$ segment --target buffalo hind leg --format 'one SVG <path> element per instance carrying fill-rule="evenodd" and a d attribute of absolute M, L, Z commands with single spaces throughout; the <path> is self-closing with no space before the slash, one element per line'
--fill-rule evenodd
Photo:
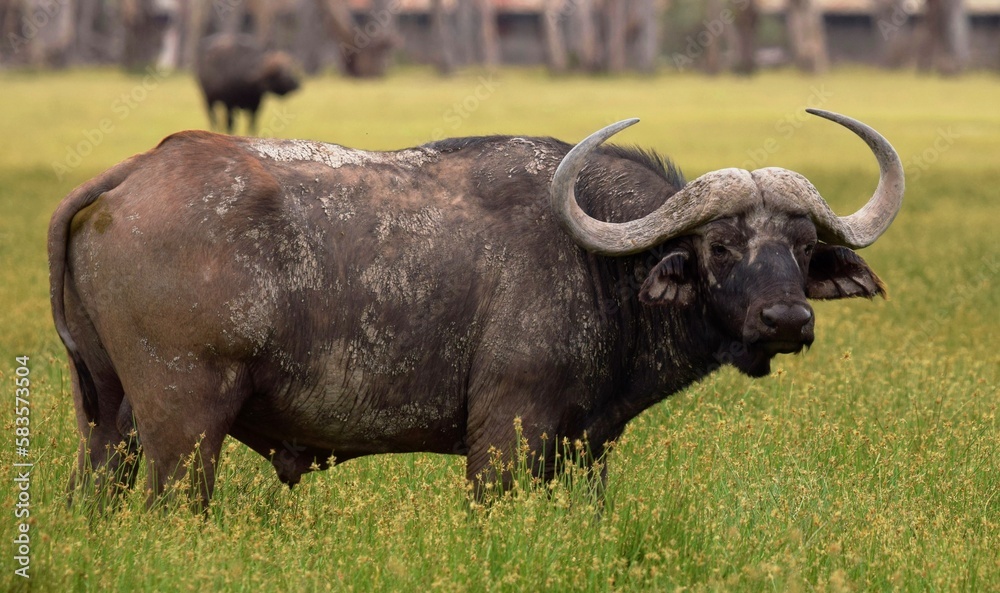
<path fill-rule="evenodd" d="M 129 410 L 122 385 L 91 324 L 86 317 L 76 314 L 80 306 L 67 307 L 67 318 L 76 333 L 82 356 L 92 378 L 97 396 L 97 417 L 92 419 L 88 414 L 82 399 L 78 373 L 74 365 L 70 365 L 71 381 L 77 425 L 81 438 L 76 466 L 71 474 L 67 489 L 67 499 L 70 505 L 77 494 L 88 504 L 100 508 L 116 503 L 122 493 L 133 488 L 138 471 L 141 452 L 130 413 L 122 413 Z M 67 298 L 72 305 L 77 293 L 67 289 Z"/>
<path fill-rule="evenodd" d="M 213 493 L 217 465 L 223 441 L 230 429 L 247 394 L 240 381 L 224 381 L 223 372 L 205 368 L 198 368 L 180 372 L 161 365 L 147 365 L 136 375 L 138 379 L 136 387 L 141 392 L 130 398 L 134 407 L 134 415 L 147 463 L 148 507 L 186 497 L 196 509 L 205 510 Z"/>
<path fill-rule="evenodd" d="M 175 418 L 173 434 L 163 434 L 169 427 L 159 419 L 155 425 L 138 420 L 140 434 L 143 440 L 148 472 L 147 481 L 147 506 L 152 507 L 159 503 L 175 501 L 178 496 L 185 497 L 194 504 L 194 508 L 202 510 L 206 509 L 214 490 L 216 468 L 227 428 L 223 422 L 203 422 L 196 419 Z"/>

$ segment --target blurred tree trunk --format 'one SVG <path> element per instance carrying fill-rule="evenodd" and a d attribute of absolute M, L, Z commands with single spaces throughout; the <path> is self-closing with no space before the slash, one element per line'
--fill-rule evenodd
<path fill-rule="evenodd" d="M 874 0 L 872 17 L 874 25 L 873 29 L 876 39 L 876 44 L 879 49 L 879 63 L 884 68 L 900 68 L 912 58 L 912 47 L 913 35 L 911 29 L 911 18 L 907 8 L 908 4 L 907 0 Z"/>
<path fill-rule="evenodd" d="M 945 44 L 947 59 L 940 71 L 946 74 L 958 74 L 968 67 L 970 55 L 970 23 L 964 0 L 945 0 Z"/>
<path fill-rule="evenodd" d="M 256 4 L 254 12 L 257 36 L 266 48 L 270 49 L 290 51 L 294 48 L 301 31 L 306 27 L 298 20 L 300 0 L 255 0 Z M 372 14 L 380 13 L 384 5 L 391 0 L 374 0 Z"/>
<path fill-rule="evenodd" d="M 737 73 L 748 75 L 753 74 L 756 70 L 756 37 L 758 26 L 758 9 L 755 1 L 751 0 L 746 3 L 746 8 L 735 10 L 735 24 L 737 51 L 735 69 Z"/>
<path fill-rule="evenodd" d="M 279 7 L 277 2 L 264 0 L 255 0 L 249 3 L 249 11 L 252 16 L 254 25 L 254 32 L 256 37 L 263 47 L 270 49 L 274 49 L 274 31 L 275 17 Z"/>
<path fill-rule="evenodd" d="M 25 53 L 26 61 L 36 67 L 65 67 L 71 59 L 75 45 L 76 31 L 75 20 L 77 8 L 75 0 L 68 0 L 58 3 L 47 0 L 29 0 L 23 5 L 24 11 L 19 24 L 18 50 Z"/>
<path fill-rule="evenodd" d="M 75 39 L 74 60 L 85 63 L 92 63 L 97 60 L 99 53 L 98 48 L 99 42 L 96 28 L 101 9 L 99 0 L 77 0 L 77 12 L 75 22 Z"/>
<path fill-rule="evenodd" d="M 26 0 L 0 0 L 0 41 L 0 59 L 4 63 L 25 64 L 28 58 L 29 41 L 25 35 L 24 24 L 28 7 Z"/>
<path fill-rule="evenodd" d="M 391 52 L 397 44 L 397 40 L 386 27 L 374 27 L 374 36 L 360 29 L 355 24 L 354 19 L 346 0 L 316 0 L 323 11 L 327 25 L 332 35 L 338 42 L 344 71 L 347 75 L 355 77 L 379 77 L 384 76 L 388 68 Z M 392 19 L 393 15 L 386 10 L 387 18 Z"/>
<path fill-rule="evenodd" d="M 814 74 L 824 73 L 828 68 L 829 60 L 826 43 L 825 25 L 823 15 L 815 0 L 788 0 L 786 12 L 786 24 L 794 61 L 797 67 L 802 71 Z"/>
<path fill-rule="evenodd" d="M 649 74 L 655 72 L 660 46 L 660 20 L 663 7 L 661 3 L 656 0 L 633 0 L 632 4 L 631 19 L 635 33 L 634 51 L 635 61 L 635 68 L 641 72 Z"/>
<path fill-rule="evenodd" d="M 323 48 L 327 41 L 323 26 L 323 12 L 314 0 L 298 0 L 296 7 L 296 17 L 297 29 L 293 48 L 296 56 L 306 73 L 317 74 L 324 66 L 324 57 Z"/>
<path fill-rule="evenodd" d="M 160 49 L 156 59 L 156 65 L 159 69 L 168 71 L 177 69 L 180 65 L 182 52 L 181 42 L 182 38 L 183 23 L 181 19 L 181 9 L 178 0 L 154 0 L 154 7 L 157 14 L 156 18 L 162 22 L 163 30 Z"/>
<path fill-rule="evenodd" d="M 542 31 L 546 53 L 547 64 L 551 73 L 563 73 L 567 70 L 568 61 L 566 49 L 564 42 L 560 20 L 560 16 L 563 8 L 564 0 L 544 0 L 542 19 Z"/>
<path fill-rule="evenodd" d="M 968 18 L 963 0 L 926 0 L 924 20 L 918 25 L 918 68 L 923 71 L 936 70 L 942 74 L 951 75 L 960 73 L 967 64 L 969 52 L 969 35 Z"/>
<path fill-rule="evenodd" d="M 937 45 L 943 42 L 943 18 L 942 10 L 943 4 L 942 0 L 927 0 L 923 17 L 916 27 L 917 47 L 917 66 L 919 70 L 927 72 L 933 69 L 935 56 L 940 50 Z"/>
<path fill-rule="evenodd" d="M 332 35 L 337 41 L 343 45 L 347 45 L 353 50 L 357 51 L 354 42 L 354 21 L 353 16 L 345 0 L 316 0 L 317 4 L 324 11 L 325 20 Z"/>
<path fill-rule="evenodd" d="M 477 32 L 476 23 L 476 7 L 473 0 L 456 0 L 454 16 L 454 27 L 455 31 L 454 44 L 456 62 L 460 65 L 467 65 L 478 62 L 476 43 Z"/>
<path fill-rule="evenodd" d="M 570 52 L 573 54 L 579 68 L 588 72 L 593 72 L 599 69 L 600 55 L 598 44 L 596 22 L 597 12 L 594 5 L 594 0 L 573 0 L 574 7 L 569 16 L 569 26 Z"/>
<path fill-rule="evenodd" d="M 604 6 L 604 18 L 605 30 L 604 43 L 605 69 L 613 73 L 623 72 L 627 67 L 626 53 L 628 6 L 626 0 L 606 0 Z"/>
<path fill-rule="evenodd" d="M 218 31 L 233 34 L 243 32 L 243 26 L 246 16 L 245 14 L 247 9 L 246 4 L 243 0 L 215 0 L 211 2 L 218 22 Z"/>
<path fill-rule="evenodd" d="M 455 56 L 455 63 L 459 65 L 476 64 L 483 64 L 489 67 L 495 67 L 499 61 L 499 51 L 495 9 L 491 0 L 456 0 L 454 12 L 454 39 L 453 48 Z"/>
<path fill-rule="evenodd" d="M 498 66 L 500 62 L 500 57 L 499 38 L 497 28 L 497 18 L 494 3 L 490 0 L 476 0 L 477 4 L 479 21 L 479 39 L 482 49 L 482 58 L 483 64 L 490 68 L 494 68 Z"/>
<path fill-rule="evenodd" d="M 122 58 L 122 65 L 129 70 L 141 70 L 156 63 L 160 57 L 164 42 L 164 38 L 169 22 L 169 15 L 161 13 L 155 0 L 122 0 L 122 20 L 124 27 L 124 42 Z"/>
<path fill-rule="evenodd" d="M 704 61 L 704 67 L 706 72 L 711 75 L 715 75 L 722 71 L 722 31 L 716 34 L 717 29 L 715 24 L 723 24 L 722 16 L 723 0 L 708 0 L 705 4 L 705 22 L 711 24 L 705 29 L 709 36 L 708 42 L 705 46 Z"/>
<path fill-rule="evenodd" d="M 443 0 L 431 0 L 431 14 L 432 36 L 436 43 L 437 49 L 434 61 L 439 73 L 446 75 L 451 74 L 455 68 L 455 60 L 454 51 L 452 46 L 454 33 L 450 20 L 450 16 Z"/>
<path fill-rule="evenodd" d="M 210 15 L 207 13 L 208 5 L 201 0 L 185 0 L 182 5 L 183 37 L 181 55 L 181 65 L 189 68 L 194 65 L 197 59 L 197 53 L 200 42 L 205 33 L 207 20 Z"/>

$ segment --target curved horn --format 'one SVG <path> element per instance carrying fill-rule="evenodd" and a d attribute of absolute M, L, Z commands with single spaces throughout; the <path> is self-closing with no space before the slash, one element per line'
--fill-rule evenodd
<path fill-rule="evenodd" d="M 612 136 L 624 129 L 638 123 L 639 118 L 631 118 L 607 126 L 590 135 L 571 149 L 562 160 L 556 170 L 550 184 L 550 206 L 562 225 L 578 244 L 591 251 L 603 254 L 612 255 L 628 249 L 628 243 L 615 229 L 618 225 L 597 220 L 586 214 L 580 207 L 576 200 L 574 187 L 578 176 L 591 152 Z"/>
<path fill-rule="evenodd" d="M 887 230 L 900 209 L 905 188 L 904 171 L 898 155 L 889 142 L 879 133 L 865 124 L 846 116 L 818 109 L 806 109 L 808 113 L 830 120 L 847 128 L 864 140 L 876 157 L 880 170 L 880 178 L 875 192 L 866 204 L 852 215 L 837 217 L 823 199 L 811 200 L 809 208 L 821 239 L 828 243 L 843 245 L 852 248 L 861 248 L 870 245 Z"/>
<path fill-rule="evenodd" d="M 611 223 L 592 218 L 582 210 L 577 202 L 574 189 L 577 177 L 591 152 L 616 133 L 638 122 L 638 119 L 629 119 L 608 126 L 592 134 L 571 149 L 557 168 L 550 185 L 550 205 L 560 222 L 576 243 L 589 251 L 602 255 L 620 256 L 641 252 L 683 232 L 712 220 L 724 208 L 728 210 L 738 209 L 743 204 L 749 204 L 758 194 L 749 172 L 737 169 L 725 169 L 708 173 L 689 183 L 656 210 L 642 218 L 622 223 Z"/>

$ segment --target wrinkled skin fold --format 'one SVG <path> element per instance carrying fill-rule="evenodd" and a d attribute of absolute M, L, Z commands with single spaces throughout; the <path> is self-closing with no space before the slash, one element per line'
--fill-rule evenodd
<path fill-rule="evenodd" d="M 493 475 L 490 450 L 511 451 L 516 417 L 531 450 L 542 452 L 542 439 L 587 438 L 596 457 L 638 413 L 728 363 L 750 376 L 766 375 L 773 356 L 801 351 L 814 341 L 814 314 L 807 300 L 883 295 L 884 284 L 849 246 L 869 242 L 888 227 L 902 196 L 902 180 L 887 142 L 863 124 L 830 113 L 862 137 L 880 160 L 881 180 L 864 216 L 837 217 L 815 203 L 819 193 L 804 178 L 785 170 L 722 170 L 687 183 L 673 164 L 648 151 L 604 145 L 607 129 L 575 147 L 550 138 L 504 136 L 450 139 L 396 152 L 366 152 L 318 142 L 234 138 L 203 132 L 181 132 L 82 185 L 65 198 L 52 217 L 48 241 L 54 320 L 71 362 L 74 400 L 82 443 L 78 467 L 108 467 L 134 481 L 137 459 L 111 453 L 123 439 L 152 465 L 149 484 L 153 499 L 185 471 L 179 462 L 197 448 L 204 472 L 194 498 L 209 502 L 222 439 L 229 433 L 270 460 L 281 479 L 292 486 L 310 469 L 368 454 L 417 451 L 467 455 L 467 477 L 476 484 L 510 477 Z"/>

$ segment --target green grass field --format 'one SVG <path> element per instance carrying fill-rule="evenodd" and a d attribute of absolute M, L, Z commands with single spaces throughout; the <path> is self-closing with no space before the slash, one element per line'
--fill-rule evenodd
<path fill-rule="evenodd" d="M 728 368 L 636 418 L 609 457 L 609 492 L 601 520 L 580 480 L 517 493 L 486 508 L 470 508 L 461 458 L 425 455 L 378 456 L 308 475 L 292 492 L 278 482 L 268 462 L 233 441 L 225 445 L 216 496 L 206 519 L 184 511 L 146 513 L 138 491 L 112 516 L 92 518 L 65 504 L 64 492 L 78 446 L 65 355 L 50 322 L 45 245 L 47 220 L 58 201 L 79 183 L 179 129 L 207 126 L 196 88 L 187 76 L 128 76 L 112 71 L 0 75 L 0 260 L 0 375 L 3 388 L 0 505 L 0 591 L 665 591 L 1000 591 L 1000 372 L 1000 188 L 1000 78 L 980 74 L 952 80 L 868 71 L 841 71 L 822 79 L 770 72 L 749 80 L 676 74 L 655 78 L 550 78 L 538 72 L 465 73 L 448 80 L 410 69 L 382 81 L 310 80 L 297 96 L 267 102 L 259 124 L 270 135 L 317 139 L 370 149 L 399 148 L 439 137 L 493 133 L 552 135 L 572 142 L 611 121 L 636 116 L 644 121 L 616 139 L 657 149 L 678 161 L 690 180 L 707 169 L 780 165 L 806 174 L 841 214 L 852 212 L 871 194 L 878 176 L 874 160 L 862 143 L 844 129 L 803 113 L 805 107 L 820 107 L 854 116 L 879 129 L 900 151 L 908 176 L 903 211 L 882 241 L 861 253 L 889 285 L 889 300 L 819 303 L 816 344 L 806 354 L 778 358 L 773 376 L 753 382 Z M 34 462 L 30 477 L 30 580 L 18 575 L 15 462 Z M 18 457 L 15 450 L 14 384 L 20 355 L 30 357 L 30 456 Z"/>

